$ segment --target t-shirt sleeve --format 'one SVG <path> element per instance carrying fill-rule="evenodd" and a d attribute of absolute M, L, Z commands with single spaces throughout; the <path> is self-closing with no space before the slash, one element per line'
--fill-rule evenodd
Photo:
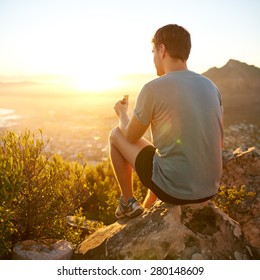
<path fill-rule="evenodd" d="M 223 105 L 221 93 L 217 87 L 215 88 L 217 88 L 218 96 L 220 104 L 221 112 L 223 116 L 224 110 L 224 106 Z"/>
<path fill-rule="evenodd" d="M 153 98 L 150 90 L 148 86 L 146 84 L 142 89 L 137 98 L 135 106 L 134 111 L 133 113 L 140 122 L 145 125 L 149 125 L 151 122 L 153 118 Z"/>

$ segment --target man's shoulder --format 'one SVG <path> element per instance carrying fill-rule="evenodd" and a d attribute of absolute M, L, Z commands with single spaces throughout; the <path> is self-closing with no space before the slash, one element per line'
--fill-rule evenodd
<path fill-rule="evenodd" d="M 184 82 L 186 79 L 187 78 L 191 78 L 191 79 L 194 84 L 203 85 L 207 84 L 209 86 L 213 88 L 218 90 L 217 86 L 215 84 L 212 80 L 205 76 L 201 74 L 197 73 L 193 71 L 188 70 L 186 73 L 187 75 L 188 76 L 184 77 Z"/>
<path fill-rule="evenodd" d="M 169 83 L 170 81 L 171 83 L 175 80 L 173 78 L 166 74 L 166 75 L 161 76 L 156 78 L 152 80 L 151 80 L 144 85 L 144 88 L 147 88 L 151 90 L 153 89 L 157 89 L 158 87 L 160 88 Z"/>
<path fill-rule="evenodd" d="M 163 82 L 165 78 L 165 74 L 164 76 L 161 76 L 151 80 L 144 85 L 146 87 L 153 87 L 155 85 L 159 84 Z"/>

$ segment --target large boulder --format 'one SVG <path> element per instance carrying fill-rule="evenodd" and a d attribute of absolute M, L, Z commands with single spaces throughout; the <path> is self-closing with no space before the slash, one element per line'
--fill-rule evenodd
<path fill-rule="evenodd" d="M 236 187 L 238 190 L 242 187 L 244 191 L 241 198 L 242 202 L 237 204 L 233 205 L 233 211 L 230 211 L 229 215 L 241 225 L 242 231 L 252 248 L 257 259 L 260 259 L 260 183 L 260 153 L 253 147 L 248 148 L 242 147 L 232 152 L 223 151 L 223 173 L 221 181 L 221 186 L 228 188 Z"/>
<path fill-rule="evenodd" d="M 243 236 L 240 225 L 221 211 L 210 202 L 177 206 L 159 202 L 140 216 L 134 219 L 124 219 L 101 229 L 89 236 L 78 247 L 74 253 L 73 259 L 180 259 L 246 259 L 255 258 L 252 254 L 251 250 Z"/>

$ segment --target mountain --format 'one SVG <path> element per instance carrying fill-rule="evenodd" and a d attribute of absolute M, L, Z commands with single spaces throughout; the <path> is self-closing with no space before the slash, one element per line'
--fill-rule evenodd
<path fill-rule="evenodd" d="M 230 59 L 227 64 L 220 68 L 212 68 L 202 74 L 212 80 L 217 86 L 221 92 L 224 106 L 224 121 L 226 125 L 234 124 L 244 122 L 260 125 L 260 69 L 254 66 L 236 60 Z"/>

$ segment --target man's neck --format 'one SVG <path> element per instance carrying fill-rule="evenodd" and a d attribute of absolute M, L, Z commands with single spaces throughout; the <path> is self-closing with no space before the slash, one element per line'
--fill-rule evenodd
<path fill-rule="evenodd" d="M 165 62 L 165 74 L 176 71 L 183 71 L 188 70 L 186 62 L 187 61 L 183 61 L 179 59 L 170 59 L 172 60 L 168 60 L 166 64 Z"/>

